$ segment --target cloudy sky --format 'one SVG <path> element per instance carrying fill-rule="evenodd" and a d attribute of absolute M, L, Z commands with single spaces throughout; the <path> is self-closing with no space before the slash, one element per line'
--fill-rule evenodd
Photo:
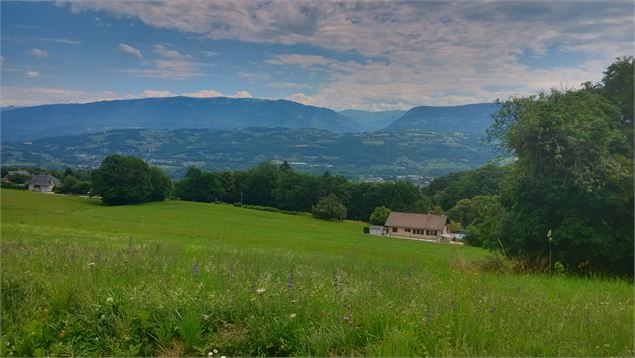
<path fill-rule="evenodd" d="M 618 56 L 634 54 L 634 2 L 531 1 L 388 2 L 320 1 L 173 1 L 117 1 L 1 2 L 1 24 L 2 106 L 180 95 L 204 97 L 223 96 L 291 99 L 298 102 L 337 109 L 359 109 L 374 110 L 407 109 L 416 105 L 451 105 L 491 101 L 551 88 L 575 88 L 582 82 L 600 80 L 603 70 Z"/>

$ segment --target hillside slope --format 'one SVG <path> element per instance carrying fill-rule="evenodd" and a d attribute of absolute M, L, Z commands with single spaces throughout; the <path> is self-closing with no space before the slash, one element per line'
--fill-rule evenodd
<path fill-rule="evenodd" d="M 407 111 L 400 110 L 375 112 L 359 110 L 344 110 L 337 113 L 353 120 L 356 127 L 356 131 L 376 131 L 388 126 L 404 114 Z"/>
<path fill-rule="evenodd" d="M 154 164 L 162 166 L 173 174 L 180 174 L 189 166 L 193 165 L 212 170 L 237 169 L 246 169 L 264 160 L 289 160 L 296 169 L 320 175 L 326 170 L 353 178 L 381 176 L 387 178 L 403 175 L 439 176 L 449 172 L 475 168 L 483 164 L 496 155 L 495 148 L 482 144 L 480 135 L 457 133 L 439 133 L 419 130 L 343 134 L 315 129 L 248 128 L 244 129 L 220 130 L 189 129 L 160 131 L 134 129 L 118 130 L 73 136 L 42 138 L 26 144 L 2 143 L 3 165 L 31 165 L 62 168 L 66 166 L 96 167 L 107 154 L 120 153 L 140 157 Z"/>
<path fill-rule="evenodd" d="M 349 118 L 344 117 L 329 109 L 303 105 L 298 103 L 284 100 L 268 100 L 245 98 L 226 98 L 222 97 L 208 98 L 170 97 L 107 101 L 82 104 L 56 104 L 14 109 L 2 111 L 2 137 L 4 141 L 30 140 L 55 134 L 72 135 L 114 129 L 142 128 L 147 129 L 178 129 L 182 128 L 225 129 L 252 127 L 316 128 L 339 132 L 353 131 L 355 127 Z"/>
<path fill-rule="evenodd" d="M 482 260 L 488 252 L 478 248 L 363 235 L 361 223 L 323 221 L 302 215 L 288 215 L 222 205 L 174 201 L 104 208 L 94 199 L 5 190 L 0 190 L 2 245 L 2 356 L 204 356 L 215 350 L 218 356 L 633 356 L 633 283 L 623 280 L 584 279 L 580 277 L 500 274 L 480 271 L 473 260 Z"/>
<path fill-rule="evenodd" d="M 491 124 L 492 120 L 491 115 L 498 109 L 498 105 L 487 103 L 480 103 L 458 106 L 420 106 L 412 108 L 391 124 L 384 129 L 387 130 L 420 129 L 444 132 L 451 132 L 455 131 L 466 132 L 484 133 Z"/>

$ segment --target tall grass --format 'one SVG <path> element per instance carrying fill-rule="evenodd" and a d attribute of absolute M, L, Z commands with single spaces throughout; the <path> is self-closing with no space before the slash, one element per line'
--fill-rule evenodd
<path fill-rule="evenodd" d="M 361 224 L 323 222 L 306 217 L 256 211 L 224 205 L 171 202 L 114 208 L 100 207 L 90 200 L 2 190 L 2 308 L 1 356 L 82 355 L 134 356 L 145 355 L 282 356 L 286 355 L 457 356 L 633 356 L 633 284 L 626 281 L 488 273 L 450 264 L 458 259 L 483 257 L 487 254 L 479 249 L 364 236 Z"/>

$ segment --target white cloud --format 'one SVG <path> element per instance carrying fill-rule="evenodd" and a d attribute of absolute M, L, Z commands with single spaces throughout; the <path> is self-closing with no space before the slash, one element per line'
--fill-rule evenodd
<path fill-rule="evenodd" d="M 17 87 L 3 86 L 0 101 L 2 106 L 14 105 L 15 106 L 30 106 L 42 104 L 59 103 L 81 103 L 92 102 L 102 100 L 108 100 L 117 99 L 121 97 L 110 91 L 90 93 L 83 91 L 71 90 L 60 88 L 26 87 Z"/>
<path fill-rule="evenodd" d="M 183 96 L 201 98 L 221 97 L 240 98 L 252 98 L 251 94 L 245 90 L 240 90 L 232 95 L 226 95 L 213 89 L 205 89 L 195 92 L 191 92 L 176 94 L 168 90 L 161 90 L 151 89 L 145 90 L 139 93 L 131 93 L 121 94 L 114 91 L 92 91 L 94 92 L 58 88 L 36 87 L 18 87 L 6 86 L 1 88 L 0 106 L 31 106 L 43 104 L 66 103 L 86 103 L 99 101 L 125 99 L 167 97 L 179 95 Z"/>
<path fill-rule="evenodd" d="M 153 46 L 154 49 L 157 54 L 165 58 L 175 60 L 185 60 L 190 59 L 190 56 L 182 54 L 182 53 L 176 50 L 172 49 L 170 49 L 164 45 L 159 44 Z"/>
<path fill-rule="evenodd" d="M 45 50 L 40 49 L 36 48 L 34 48 L 29 51 L 31 55 L 35 56 L 36 57 L 41 58 L 49 56 L 49 53 Z"/>
<path fill-rule="evenodd" d="M 308 96 L 301 92 L 298 92 L 286 97 L 285 99 L 303 104 L 308 105 L 316 105 L 316 99 L 310 96 Z"/>
<path fill-rule="evenodd" d="M 33 70 L 26 70 L 25 73 L 26 76 L 32 78 L 40 77 L 38 76 L 40 75 L 39 71 Z"/>
<path fill-rule="evenodd" d="M 168 97 L 173 95 L 170 91 L 164 90 L 146 90 L 142 92 L 141 97 L 151 97 L 153 98 L 158 97 Z"/>
<path fill-rule="evenodd" d="M 196 92 L 182 93 L 183 96 L 199 98 L 201 98 L 222 97 L 223 95 L 222 93 L 212 89 L 204 89 Z"/>
<path fill-rule="evenodd" d="M 143 59 L 143 56 L 140 50 L 134 47 L 127 44 L 122 43 L 117 46 L 117 52 L 125 56 L 132 57 L 139 59 Z"/>
<path fill-rule="evenodd" d="M 282 54 L 273 57 L 265 61 L 270 64 L 281 65 L 294 65 L 302 67 L 311 67 L 319 65 L 326 65 L 330 63 L 330 60 L 326 57 L 314 55 L 287 54 L 286 54 Z"/>
<path fill-rule="evenodd" d="M 102 11 L 120 17 L 135 17 L 149 26 L 179 30 L 211 39 L 229 39 L 259 43 L 308 45 L 323 55 L 275 54 L 265 61 L 265 66 L 279 66 L 284 70 L 293 69 L 319 75 L 312 91 L 288 86 L 300 100 L 338 109 L 351 108 L 380 109 L 408 108 L 420 104 L 457 104 L 506 98 L 510 93 L 527 94 L 552 87 L 575 86 L 586 80 L 599 80 L 604 69 L 617 55 L 633 55 L 634 30 L 632 2 L 555 2 L 487 1 L 437 2 L 329 1 L 310 2 L 298 1 L 164 1 L 150 2 L 86 1 L 70 2 L 71 11 Z M 157 45 L 153 49 L 160 59 L 147 63 L 148 68 L 124 70 L 139 76 L 181 79 L 202 76 L 199 65 L 187 55 L 166 45 Z M 529 50 L 537 56 L 549 57 L 551 51 L 569 52 L 581 62 L 547 68 L 525 65 L 519 58 Z M 239 75 L 251 82 L 269 81 L 269 74 L 250 70 Z M 357 60 L 342 60 L 344 55 Z"/>
<path fill-rule="evenodd" d="M 253 98 L 251 94 L 248 91 L 244 90 L 238 90 L 233 96 L 229 96 L 229 97 L 236 98 Z"/>

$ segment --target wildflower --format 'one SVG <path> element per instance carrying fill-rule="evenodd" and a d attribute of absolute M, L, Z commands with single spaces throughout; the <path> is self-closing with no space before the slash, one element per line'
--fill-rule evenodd
<path fill-rule="evenodd" d="M 218 353 L 218 350 L 217 349 L 213 349 L 213 353 L 216 354 Z"/>
<path fill-rule="evenodd" d="M 265 292 L 267 290 L 264 288 L 258 288 L 257 290 L 256 288 L 256 293 L 261 294 Z"/>
<path fill-rule="evenodd" d="M 112 297 L 108 297 L 106 300 L 106 301 L 108 304 L 112 304 L 114 303 L 114 299 Z"/>
<path fill-rule="evenodd" d="M 222 355 L 224 356 L 219 357 L 222 358 L 226 358 L 226 356 Z"/>
<path fill-rule="evenodd" d="M 103 314 L 101 316 L 102 321 L 103 320 L 107 317 Z"/>
<path fill-rule="evenodd" d="M 211 351 L 209 352 L 208 353 L 208 357 L 211 357 L 215 354 Z"/>
<path fill-rule="evenodd" d="M 291 313 L 289 317 L 292 319 L 296 317 L 296 313 Z"/>
<path fill-rule="evenodd" d="M 203 314 L 203 318 L 205 321 L 209 320 L 209 315 L 205 314 Z"/>
<path fill-rule="evenodd" d="M 92 262 L 88 263 L 89 268 L 91 268 L 95 266 L 95 262 Z"/>

